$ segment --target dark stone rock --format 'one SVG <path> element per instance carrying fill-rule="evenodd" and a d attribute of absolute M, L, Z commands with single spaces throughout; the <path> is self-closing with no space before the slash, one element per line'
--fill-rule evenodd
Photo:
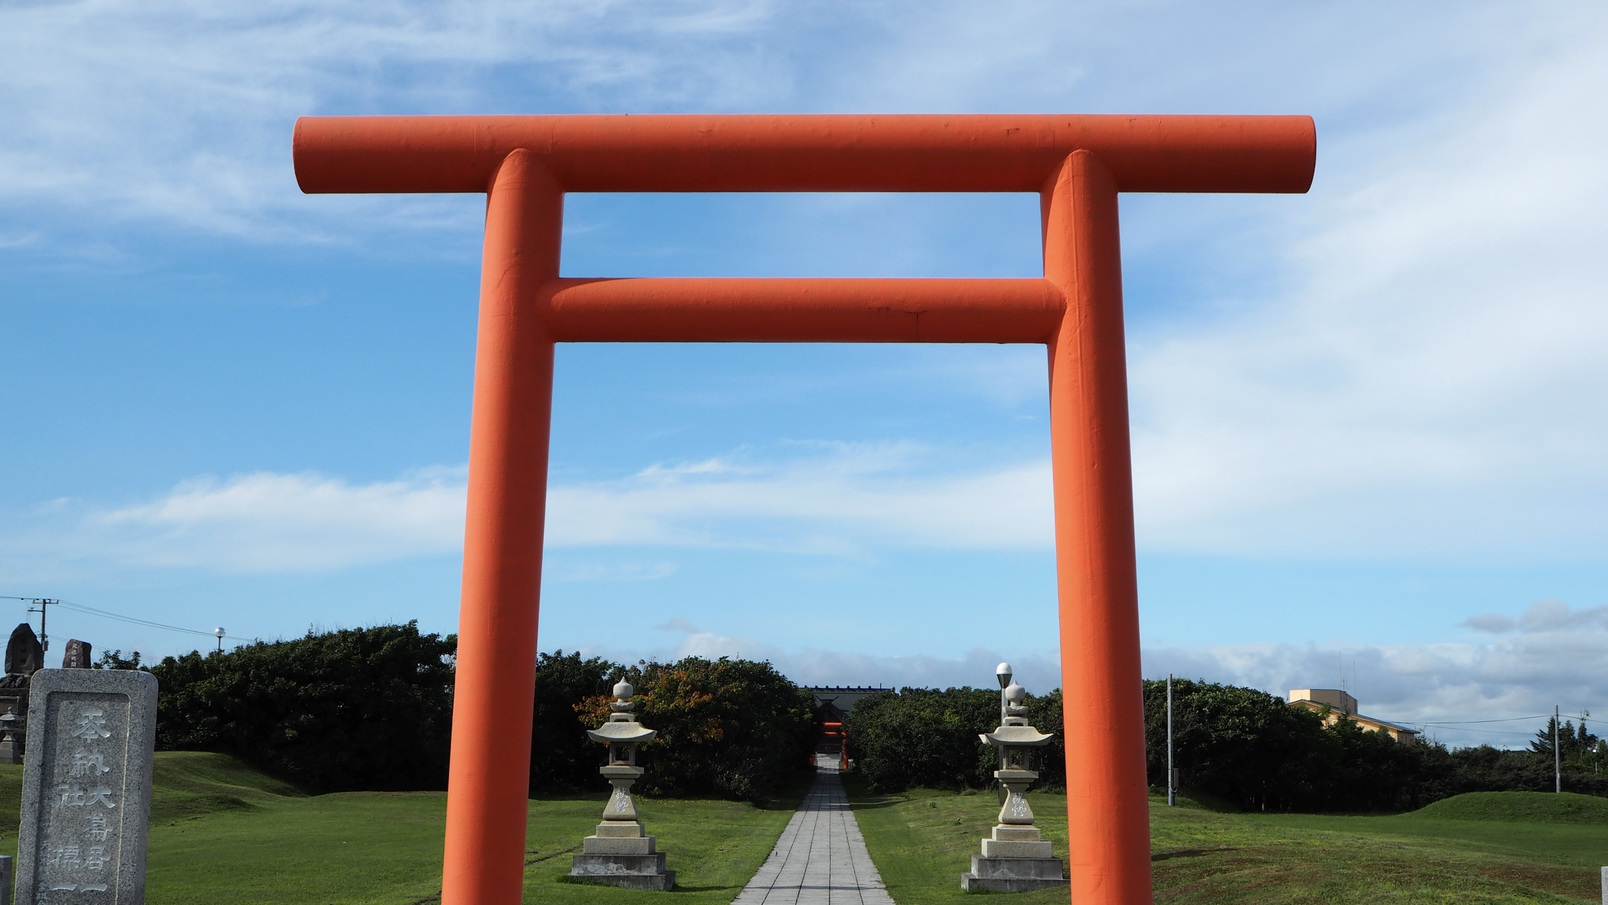
<path fill-rule="evenodd" d="M 67 642 L 62 667 L 63 669 L 86 668 L 91 668 L 92 647 L 90 643 L 76 639 L 72 639 Z"/>
<path fill-rule="evenodd" d="M 37 636 L 28 623 L 22 623 L 13 631 L 7 646 L 4 665 L 7 676 L 30 676 L 43 667 L 43 648 Z"/>

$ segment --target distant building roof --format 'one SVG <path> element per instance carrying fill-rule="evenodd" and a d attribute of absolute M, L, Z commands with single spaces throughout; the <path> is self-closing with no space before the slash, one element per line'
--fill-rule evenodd
<path fill-rule="evenodd" d="M 1330 712 L 1326 722 L 1331 724 L 1343 717 L 1351 720 L 1367 731 L 1382 731 L 1397 741 L 1414 741 L 1419 734 L 1417 730 L 1358 713 L 1357 700 L 1345 691 L 1336 689 L 1290 689 L 1288 700 L 1289 704 L 1322 713 L 1326 707 Z"/>
<path fill-rule="evenodd" d="M 1355 714 L 1358 710 L 1358 701 L 1345 690 L 1308 688 L 1306 689 L 1290 689 L 1287 701 L 1292 704 L 1298 701 L 1308 701 L 1320 704 L 1326 704 L 1334 709 L 1346 714 Z"/>
<path fill-rule="evenodd" d="M 818 713 L 824 705 L 830 705 L 836 710 L 845 715 L 850 712 L 859 701 L 874 694 L 891 691 L 892 689 L 881 687 L 857 686 L 819 686 L 808 688 L 814 696 L 814 705 Z"/>

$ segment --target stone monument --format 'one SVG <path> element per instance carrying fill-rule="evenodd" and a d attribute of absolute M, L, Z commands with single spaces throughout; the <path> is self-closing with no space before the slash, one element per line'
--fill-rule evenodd
<path fill-rule="evenodd" d="M 647 890 L 669 890 L 674 888 L 675 873 L 665 868 L 665 854 L 656 850 L 656 837 L 645 834 L 630 789 L 645 770 L 634 765 L 638 746 L 654 738 L 657 731 L 642 727 L 632 716 L 634 688 L 623 679 L 613 689 L 615 698 L 607 721 L 598 730 L 587 730 L 591 739 L 608 745 L 608 763 L 599 769 L 613 787 L 595 834 L 584 838 L 582 854 L 573 855 L 571 877 L 588 879 L 622 887 Z"/>
<path fill-rule="evenodd" d="M 32 629 L 30 624 L 26 622 L 18 625 L 11 635 L 6 649 L 5 668 L 7 675 L 30 676 L 43 667 L 43 648 L 39 639 Z"/>
<path fill-rule="evenodd" d="M 26 724 L 29 702 L 29 687 L 31 676 L 43 666 L 43 649 L 40 641 L 28 623 L 21 623 L 13 631 L 7 644 L 4 663 L 5 675 L 0 678 L 0 763 L 22 763 L 25 750 Z"/>
<path fill-rule="evenodd" d="M 996 671 L 1001 687 L 1001 725 L 992 732 L 979 735 L 982 742 L 1000 748 L 1000 768 L 993 773 L 1003 786 L 1002 806 L 990 837 L 981 840 L 982 854 L 972 856 L 972 871 L 961 875 L 961 888 L 966 891 L 1017 892 L 1068 885 L 1061 860 L 1053 855 L 1050 841 L 1044 840 L 1025 797 L 1026 790 L 1039 775 L 1029 764 L 1028 749 L 1043 746 L 1054 736 L 1040 733 L 1026 721 L 1025 689 L 1013 681 L 1010 665 L 1002 662 Z"/>
<path fill-rule="evenodd" d="M 19 905 L 139 905 L 143 903 L 158 681 L 149 673 L 129 670 L 47 669 L 35 673 L 30 684 L 30 718 L 18 848 L 16 896 Z"/>
<path fill-rule="evenodd" d="M 70 639 L 66 646 L 62 665 L 63 669 L 79 668 L 84 669 L 92 668 L 92 647 L 90 643 L 77 639 Z"/>

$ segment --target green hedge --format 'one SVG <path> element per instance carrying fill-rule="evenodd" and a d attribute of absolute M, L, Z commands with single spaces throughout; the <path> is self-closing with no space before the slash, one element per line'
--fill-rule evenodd
<path fill-rule="evenodd" d="M 671 664 L 647 663 L 628 668 L 617 667 L 610 671 L 609 686 L 623 676 L 635 687 L 638 720 L 659 734 L 639 753 L 638 764 L 648 770 L 636 786 L 645 793 L 671 796 L 716 795 L 732 799 L 756 799 L 812 771 L 816 731 L 813 718 L 811 693 L 788 680 L 767 663 L 723 658 L 717 660 L 689 657 Z M 597 694 L 577 706 L 583 724 L 596 726 L 606 718 L 610 696 Z"/>

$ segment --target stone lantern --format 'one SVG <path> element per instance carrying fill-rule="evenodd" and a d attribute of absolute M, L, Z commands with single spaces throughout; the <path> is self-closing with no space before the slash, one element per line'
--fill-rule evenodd
<path fill-rule="evenodd" d="M 1046 745 L 1054 736 L 1041 733 L 1026 722 L 1025 689 L 1013 681 L 1010 664 L 1001 663 L 996 671 L 1001 687 L 1001 724 L 992 732 L 979 735 L 982 742 L 1000 749 L 1000 768 L 993 773 L 1003 786 L 1002 806 L 990 837 L 982 840 L 982 855 L 972 855 L 972 872 L 961 875 L 961 886 L 966 891 L 1015 892 L 1067 885 L 1061 860 L 1053 855 L 1050 841 L 1044 840 L 1025 797 L 1026 788 L 1039 777 L 1029 762 L 1030 749 Z"/>
<path fill-rule="evenodd" d="M 637 748 L 656 736 L 656 731 L 644 727 L 634 719 L 633 687 L 623 679 L 612 689 L 616 700 L 611 702 L 609 719 L 596 730 L 588 730 L 589 738 L 608 746 L 608 762 L 598 770 L 611 784 L 612 790 L 595 835 L 584 837 L 582 854 L 573 855 L 571 877 L 587 878 L 612 885 L 636 889 L 667 890 L 674 888 L 674 871 L 665 870 L 665 853 L 656 851 L 656 837 L 645 834 L 630 789 L 645 770 L 635 765 Z"/>
<path fill-rule="evenodd" d="M 13 708 L 8 706 L 5 712 L 0 715 L 0 763 L 19 764 L 23 762 L 23 745 L 21 737 L 21 719 Z"/>

